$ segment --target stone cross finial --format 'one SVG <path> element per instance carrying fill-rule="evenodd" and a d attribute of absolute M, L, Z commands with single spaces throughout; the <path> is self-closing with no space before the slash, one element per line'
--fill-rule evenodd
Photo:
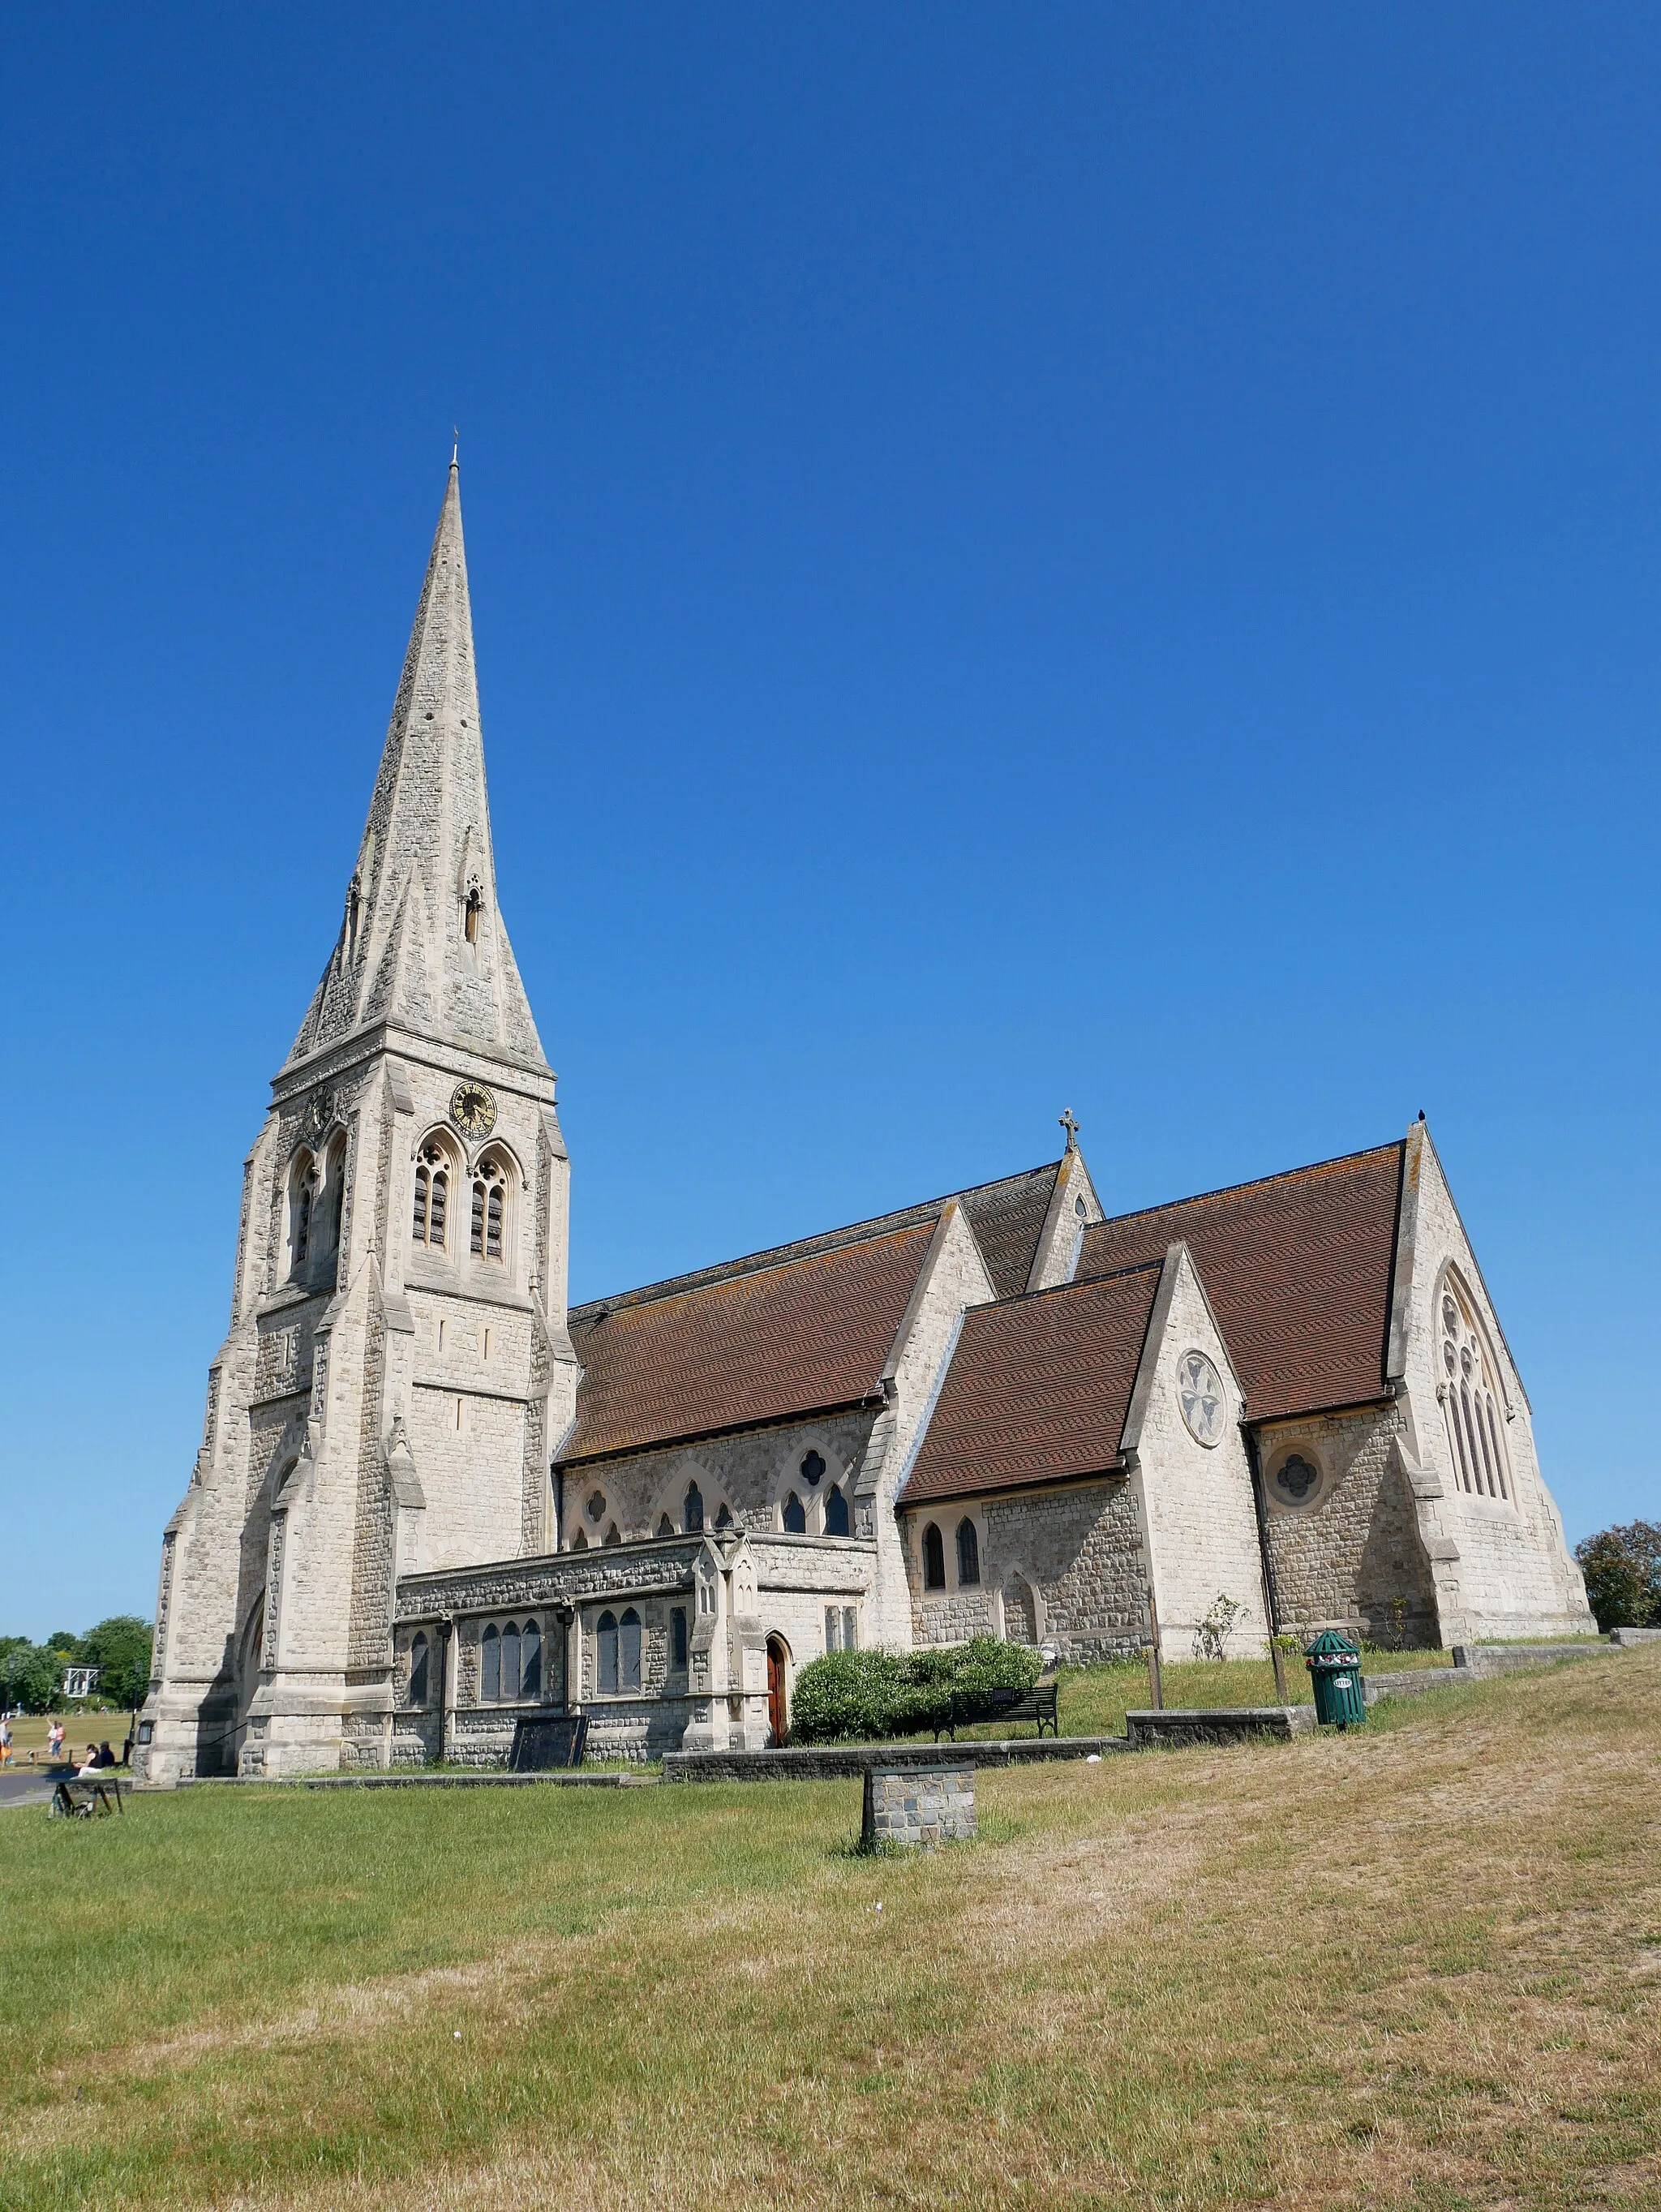
<path fill-rule="evenodd" d="M 1070 1152 L 1076 1148 L 1077 1137 L 1081 1127 L 1069 1108 L 1058 1117 L 1059 1124 L 1066 1132 L 1065 1151 Z"/>

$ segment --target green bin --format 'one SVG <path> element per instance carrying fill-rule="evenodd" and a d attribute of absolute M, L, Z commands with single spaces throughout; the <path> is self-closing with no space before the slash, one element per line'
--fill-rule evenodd
<path fill-rule="evenodd" d="M 1330 1630 L 1317 1637 L 1304 1654 L 1311 1676 L 1318 1723 L 1343 1728 L 1365 1722 L 1366 1711 L 1359 1645 L 1338 1632 Z"/>

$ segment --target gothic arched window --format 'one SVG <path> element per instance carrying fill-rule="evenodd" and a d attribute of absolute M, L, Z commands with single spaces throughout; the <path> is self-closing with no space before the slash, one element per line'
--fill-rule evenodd
<path fill-rule="evenodd" d="M 290 1174 L 290 1273 L 299 1274 L 306 1266 L 312 1247 L 314 1212 L 318 1182 L 316 1162 L 310 1152 L 303 1150 L 296 1155 Z"/>
<path fill-rule="evenodd" d="M 639 1691 L 642 1684 L 642 1622 L 639 1613 L 632 1605 L 622 1613 L 619 1625 L 619 1686 L 623 1691 Z"/>
<path fill-rule="evenodd" d="M 1502 1443 L 1503 1403 L 1493 1362 L 1473 1314 L 1451 1277 L 1446 1280 L 1440 1304 L 1441 1374 L 1437 1392 L 1442 1401 L 1453 1467 L 1462 1491 L 1509 1501 L 1508 1470 Z"/>
<path fill-rule="evenodd" d="M 434 1142 L 423 1146 L 418 1155 L 415 1170 L 412 1235 L 415 1245 L 440 1252 L 446 1247 L 446 1221 L 449 1193 L 450 1164 L 444 1148 Z"/>
<path fill-rule="evenodd" d="M 597 1622 L 596 1634 L 597 1689 L 601 1693 L 615 1693 L 619 1686 L 619 1650 L 618 1625 L 615 1614 L 608 1609 L 601 1614 Z"/>
<path fill-rule="evenodd" d="M 924 1528 L 923 1538 L 924 1582 L 926 1589 L 944 1589 L 946 1583 L 943 1543 L 938 1526 L 931 1522 Z"/>
<path fill-rule="evenodd" d="M 425 1632 L 418 1631 L 412 1640 L 409 1695 L 409 1702 L 413 1706 L 425 1706 L 427 1698 L 429 1645 Z"/>
<path fill-rule="evenodd" d="M 500 1161 L 489 1155 L 479 1163 L 472 1185 L 470 1249 L 473 1255 L 500 1262 L 504 1257 L 504 1228 L 507 1188 L 506 1172 Z"/>
<path fill-rule="evenodd" d="M 317 1247 L 320 1256 L 330 1259 L 337 1257 L 343 1225 L 347 1143 L 344 1132 L 337 1133 L 329 1147 L 323 1179 L 321 1221 L 318 1225 Z"/>
<path fill-rule="evenodd" d="M 502 1697 L 509 1700 L 516 1699 L 519 1694 L 521 1657 L 520 1637 L 517 1625 L 510 1620 L 502 1632 L 500 1647 L 500 1675 Z"/>
<path fill-rule="evenodd" d="M 840 1486 L 834 1484 L 826 1496 L 824 1513 L 824 1533 L 827 1536 L 846 1537 L 851 1534 L 848 1503 Z"/>
<path fill-rule="evenodd" d="M 481 1668 L 481 1699 L 486 1702 L 499 1701 L 500 1695 L 501 1649 L 499 1631 L 492 1623 L 484 1629 L 482 1644 Z"/>
<path fill-rule="evenodd" d="M 702 1530 L 705 1524 L 703 1496 L 696 1480 L 689 1481 L 685 1495 L 683 1508 L 683 1526 L 686 1533 L 697 1533 Z"/>
<path fill-rule="evenodd" d="M 540 1630 L 536 1620 L 528 1620 L 524 1625 L 521 1638 L 521 1668 L 520 1697 L 525 1700 L 540 1699 L 542 1692 L 542 1652 Z"/>
<path fill-rule="evenodd" d="M 800 1497 L 792 1491 L 785 1499 L 782 1512 L 782 1523 L 785 1531 L 796 1534 L 805 1534 L 807 1527 L 805 1509 Z"/>
<path fill-rule="evenodd" d="M 980 1579 L 978 1534 L 973 1520 L 966 1517 L 960 1522 L 956 1534 L 958 1580 L 961 1586 L 978 1585 Z"/>
<path fill-rule="evenodd" d="M 826 1473 L 826 1462 L 822 1455 L 815 1449 L 810 1449 L 803 1456 L 801 1462 L 801 1476 L 810 1489 L 816 1486 Z"/>

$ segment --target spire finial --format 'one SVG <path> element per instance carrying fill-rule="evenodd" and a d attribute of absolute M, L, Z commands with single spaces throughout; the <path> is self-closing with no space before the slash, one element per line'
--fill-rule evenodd
<path fill-rule="evenodd" d="M 452 457 L 451 465 L 452 471 L 458 469 L 458 428 L 452 424 Z"/>
<path fill-rule="evenodd" d="M 1065 1152 L 1070 1152 L 1076 1149 L 1078 1134 L 1081 1126 L 1073 1115 L 1071 1109 L 1068 1107 L 1058 1118 L 1058 1121 L 1066 1133 Z"/>

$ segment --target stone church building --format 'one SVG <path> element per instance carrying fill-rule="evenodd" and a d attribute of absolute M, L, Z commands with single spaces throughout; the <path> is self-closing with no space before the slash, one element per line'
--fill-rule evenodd
<path fill-rule="evenodd" d="M 1591 1632 L 1583 1586 L 1536 1457 L 1528 1402 L 1427 1128 L 1339 1159 L 1127 1216 L 1106 1214 L 1070 1124 L 1060 1159 L 891 1214 L 570 1310 L 567 1303 L 569 1164 L 549 1070 L 497 899 L 457 471 L 453 465 L 338 936 L 245 1167 L 228 1333 L 209 1370 L 203 1440 L 185 1497 L 163 1534 L 152 1683 L 136 1754 L 150 1781 L 503 1757 L 518 1717 L 582 1709 L 596 1752 L 767 1745 L 786 1731 L 794 1670 L 828 1649 L 949 1642 L 990 1630 L 1070 1657 L 1188 1651 L 1220 1593 L 1242 1607 L 1233 1649 L 1260 1651 L 1268 1623 L 1425 1643 Z"/>

